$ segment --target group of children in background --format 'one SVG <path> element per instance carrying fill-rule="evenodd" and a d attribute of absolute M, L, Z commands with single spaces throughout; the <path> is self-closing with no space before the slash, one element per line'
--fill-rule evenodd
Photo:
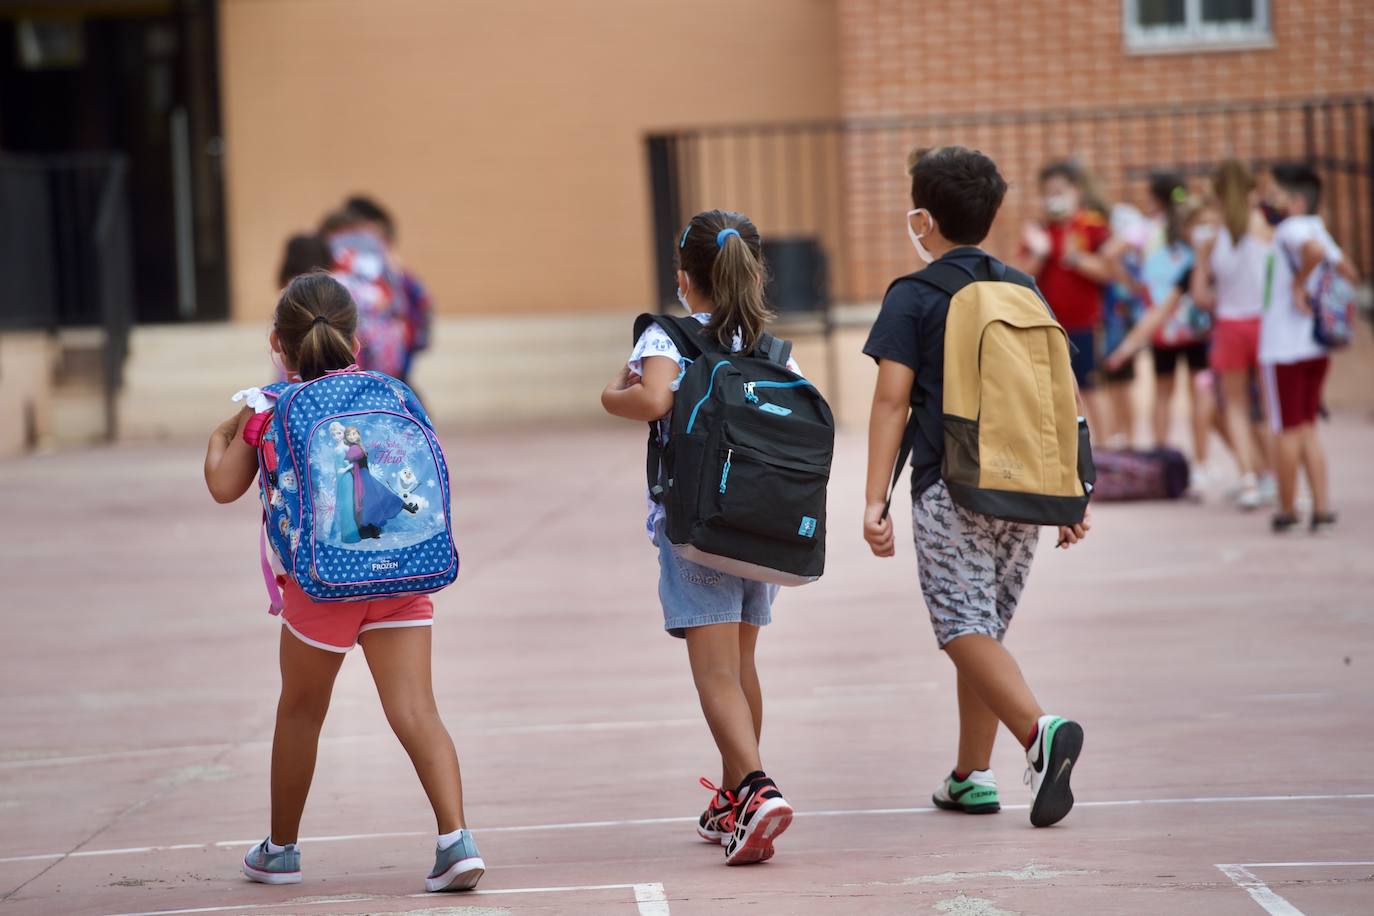
<path fill-rule="evenodd" d="M 1071 366 L 1097 438 L 1129 445 L 1135 427 L 1128 394 L 1137 350 L 1152 349 L 1157 396 L 1152 428 L 1157 443 L 1170 440 L 1169 403 L 1177 373 L 1186 373 L 1197 466 L 1205 466 L 1207 437 L 1218 428 L 1241 469 L 1237 504 L 1250 509 L 1265 503 L 1277 479 L 1276 532 L 1296 526 L 1296 479 L 1301 466 L 1312 492 L 1312 530 L 1333 524 L 1322 451 L 1315 432 L 1328 356 L 1313 340 L 1304 283 L 1320 263 L 1352 271 L 1316 214 L 1321 182 L 1305 166 L 1277 167 L 1257 179 L 1237 161 L 1221 165 L 1204 200 L 1175 175 L 1154 176 L 1144 211 L 1102 206 L 1083 171 L 1071 162 L 1051 164 L 1040 174 L 1045 220 L 1025 230 L 1018 271 L 981 250 L 1008 188 L 993 161 L 977 151 L 949 146 L 913 152 L 906 231 L 921 262 L 952 265 L 972 277 L 1037 289 L 1073 345 Z M 952 297 L 914 275 L 893 281 L 863 351 L 879 364 L 870 424 L 864 538 L 878 558 L 896 553 L 887 490 L 900 447 L 911 452 L 912 507 L 919 587 L 940 649 L 956 667 L 959 737 L 952 768 L 932 797 L 941 809 L 981 815 L 1001 810 L 990 757 L 1001 724 L 1025 749 L 1034 826 L 1054 825 L 1074 806 L 1069 780 L 1083 744 L 1080 724 L 1045 711 L 1003 641 L 1036 555 L 1039 526 L 974 511 L 950 497 L 941 424 L 945 321 Z M 282 688 L 272 755 L 271 833 L 248 852 L 242 870 L 252 879 L 276 884 L 300 881 L 299 822 L 313 771 L 318 735 L 343 653 L 361 642 L 384 705 L 432 803 L 439 836 L 428 891 L 473 888 L 486 866 L 464 824 L 457 755 L 436 709 L 430 681 L 430 599 L 414 595 L 338 604 L 315 603 L 283 580 L 287 593 L 280 652 Z M 690 669 L 723 773 L 695 827 L 700 838 L 723 845 L 727 865 L 766 861 L 792 818 L 792 807 L 763 767 L 760 750 L 763 702 L 755 652 L 779 588 L 695 563 L 677 554 L 665 536 L 663 508 L 651 497 L 647 528 L 657 548 L 663 627 L 685 642 Z M 312 234 L 290 240 L 269 344 L 288 381 L 306 382 L 363 365 L 403 380 L 428 333 L 429 298 L 391 252 L 395 228 L 380 206 L 356 197 Z M 755 349 L 768 320 L 760 231 L 742 214 L 712 209 L 692 217 L 677 246 L 679 301 L 726 354 Z M 675 393 L 690 361 L 651 324 L 601 395 L 607 413 L 657 425 L 663 450 Z M 206 452 L 205 479 L 216 501 L 229 502 L 246 492 L 257 474 L 261 407 L 249 405 L 216 429 Z M 1056 546 L 1066 548 L 1086 537 L 1092 523 L 1086 514 L 1081 523 L 1060 526 Z"/>
<path fill-rule="evenodd" d="M 1238 477 L 1226 496 L 1244 511 L 1274 505 L 1271 530 L 1282 534 L 1298 526 L 1298 473 L 1305 473 L 1311 505 L 1307 528 L 1320 533 L 1335 523 L 1328 490 L 1325 458 L 1314 425 L 1323 410 L 1322 390 L 1329 362 L 1328 350 L 1315 339 L 1309 293 L 1314 271 L 1324 263 L 1353 282 L 1356 275 L 1317 213 L 1322 181 L 1308 165 L 1278 165 L 1256 174 L 1235 159 L 1216 168 L 1205 188 L 1196 192 L 1180 173 L 1151 174 L 1142 208 L 1123 202 L 1109 208 L 1096 191 L 1090 173 L 1073 161 L 1051 163 L 1039 175 L 1044 217 L 1023 230 L 1019 264 L 1032 275 L 1076 347 L 1073 365 L 1098 445 L 1131 448 L 1137 441 L 1132 395 L 1138 352 L 1149 349 L 1153 371 L 1152 446 L 1171 445 L 1176 383 L 1184 385 L 1192 443 L 1192 488 L 1200 494 L 1210 483 L 1209 444 L 1215 431 L 1233 456 Z"/>
<path fill-rule="evenodd" d="M 279 288 L 285 288 L 292 278 L 317 270 L 327 270 L 346 287 L 358 308 L 359 365 L 365 369 L 379 371 L 409 383 L 415 357 L 429 346 L 433 307 L 428 291 L 416 275 L 402 264 L 396 253 L 397 226 L 389 211 L 373 198 L 359 194 L 347 198 L 342 205 L 325 216 L 316 231 L 291 235 L 285 246 L 278 275 Z"/>

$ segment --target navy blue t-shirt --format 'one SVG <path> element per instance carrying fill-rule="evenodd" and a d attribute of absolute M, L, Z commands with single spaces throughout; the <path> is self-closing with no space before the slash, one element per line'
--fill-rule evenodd
<path fill-rule="evenodd" d="M 884 298 L 881 309 L 862 351 L 875 360 L 891 359 L 914 370 L 915 378 L 912 409 L 917 425 L 910 462 L 913 501 L 939 479 L 943 454 L 943 428 L 942 423 L 944 332 L 950 297 L 936 287 L 908 276 L 896 280 Z M 996 258 L 974 246 L 963 246 L 947 252 L 936 263 L 954 262 L 973 271 L 977 279 L 992 279 L 990 265 L 999 263 Z M 1033 279 L 1007 266 L 1004 280 L 1036 289 Z"/>

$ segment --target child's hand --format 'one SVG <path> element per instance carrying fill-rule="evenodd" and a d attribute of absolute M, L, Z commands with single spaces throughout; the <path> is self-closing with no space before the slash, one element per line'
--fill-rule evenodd
<path fill-rule="evenodd" d="M 1299 281 L 1294 283 L 1293 290 L 1293 300 L 1295 307 L 1300 314 L 1311 314 L 1312 310 L 1304 282 Z"/>
<path fill-rule="evenodd" d="M 1104 368 L 1111 372 L 1117 372 L 1126 364 L 1127 359 L 1121 350 L 1115 350 L 1104 359 Z"/>
<path fill-rule="evenodd" d="M 612 381 L 609 386 L 611 390 L 625 390 L 641 383 L 642 379 L 641 376 L 634 372 L 627 365 L 621 367 L 620 371 Z"/>
<path fill-rule="evenodd" d="M 216 427 L 212 435 L 223 440 L 226 446 L 233 441 L 238 430 L 241 416 L 241 412 L 236 412 L 234 415 Z"/>
<path fill-rule="evenodd" d="M 1021 240 L 1024 248 L 1031 256 L 1037 259 L 1043 259 L 1049 255 L 1052 247 L 1052 241 L 1049 233 L 1040 225 L 1036 223 L 1027 223 L 1023 228 Z"/>
<path fill-rule="evenodd" d="M 863 530 L 864 537 L 874 555 L 880 557 L 892 557 L 895 553 L 893 528 L 890 515 L 885 514 L 886 507 L 882 502 L 867 505 L 865 510 Z"/>
<path fill-rule="evenodd" d="M 1059 534 L 1056 548 L 1067 549 L 1074 544 L 1084 539 L 1091 528 L 1091 510 L 1090 506 L 1085 509 L 1083 521 L 1077 525 L 1069 526 L 1059 526 Z"/>

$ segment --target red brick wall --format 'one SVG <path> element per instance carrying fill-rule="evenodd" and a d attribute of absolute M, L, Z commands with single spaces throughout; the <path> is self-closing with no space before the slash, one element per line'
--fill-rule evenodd
<path fill-rule="evenodd" d="M 1273 48 L 1138 54 L 1124 50 L 1121 0 L 976 0 L 838 0 L 842 113 L 852 126 L 845 136 L 845 260 L 848 279 L 837 293 L 849 301 L 879 298 L 888 279 L 916 266 L 900 220 L 908 205 L 905 151 L 916 145 L 965 144 L 985 150 L 997 160 L 1012 186 L 988 247 L 1006 256 L 1015 246 L 1018 227 L 1036 211 L 1035 174 L 1047 159 L 1074 156 L 1097 173 L 1107 199 L 1141 200 L 1145 174 L 1151 167 L 1184 166 L 1198 171 L 1192 181 L 1201 189 L 1209 163 L 1230 155 L 1250 161 L 1301 158 L 1310 153 L 1366 162 L 1370 159 L 1368 119 L 1363 104 L 1315 113 L 1310 120 L 1300 108 L 1240 115 L 1123 117 L 1015 124 L 939 122 L 938 117 L 972 113 L 1115 109 L 1265 100 L 1306 100 L 1374 92 L 1374 2 L 1367 0 L 1271 0 Z M 1368 179 L 1327 169 L 1326 215 L 1344 244 L 1369 268 L 1372 248 Z M 870 131 L 851 129 L 868 119 L 927 119 L 917 126 Z"/>
<path fill-rule="evenodd" d="M 1068 106 L 1095 107 L 1162 102 L 1203 102 L 1230 99 L 1293 98 L 1374 91 L 1374 4 L 1366 0 L 1270 0 L 1274 47 L 1261 50 L 1128 54 L 1123 47 L 1121 0 L 838 0 L 842 109 L 847 117 L 881 114 L 915 114 L 970 109 L 985 111 Z"/>

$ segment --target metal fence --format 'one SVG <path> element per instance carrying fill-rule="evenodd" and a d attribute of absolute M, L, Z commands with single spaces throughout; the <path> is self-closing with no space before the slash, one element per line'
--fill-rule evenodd
<path fill-rule="evenodd" d="M 958 143 L 984 150 L 998 162 L 1011 187 L 986 247 L 1005 258 L 1016 250 L 1022 223 L 1038 214 L 1036 176 L 1043 163 L 1071 157 L 1089 169 L 1105 201 L 1144 203 L 1147 175 L 1162 168 L 1182 172 L 1201 191 L 1216 163 L 1232 156 L 1260 168 L 1282 161 L 1306 161 L 1317 169 L 1326 183 L 1321 209 L 1334 235 L 1368 275 L 1374 266 L 1374 95 L 1286 101 L 930 115 L 914 117 L 700 127 L 650 135 L 646 140 L 657 264 L 653 297 L 663 307 L 675 302 L 674 239 L 692 213 L 715 206 L 749 213 L 766 237 L 778 243 L 805 243 L 814 250 L 815 285 L 826 285 L 825 298 L 834 303 L 877 302 L 890 279 L 918 267 L 902 224 L 910 195 L 905 159 L 912 148 Z M 784 313 L 793 307 L 787 300 L 775 303 Z"/>
<path fill-rule="evenodd" d="M 117 153 L 93 153 L 45 157 L 0 156 L 0 274 L 7 288 L 0 298 L 0 330 L 41 329 L 54 332 L 65 327 L 93 327 L 101 329 L 101 383 L 105 400 L 107 436 L 115 435 L 115 403 L 122 380 L 134 305 L 133 260 L 125 158 Z"/>

